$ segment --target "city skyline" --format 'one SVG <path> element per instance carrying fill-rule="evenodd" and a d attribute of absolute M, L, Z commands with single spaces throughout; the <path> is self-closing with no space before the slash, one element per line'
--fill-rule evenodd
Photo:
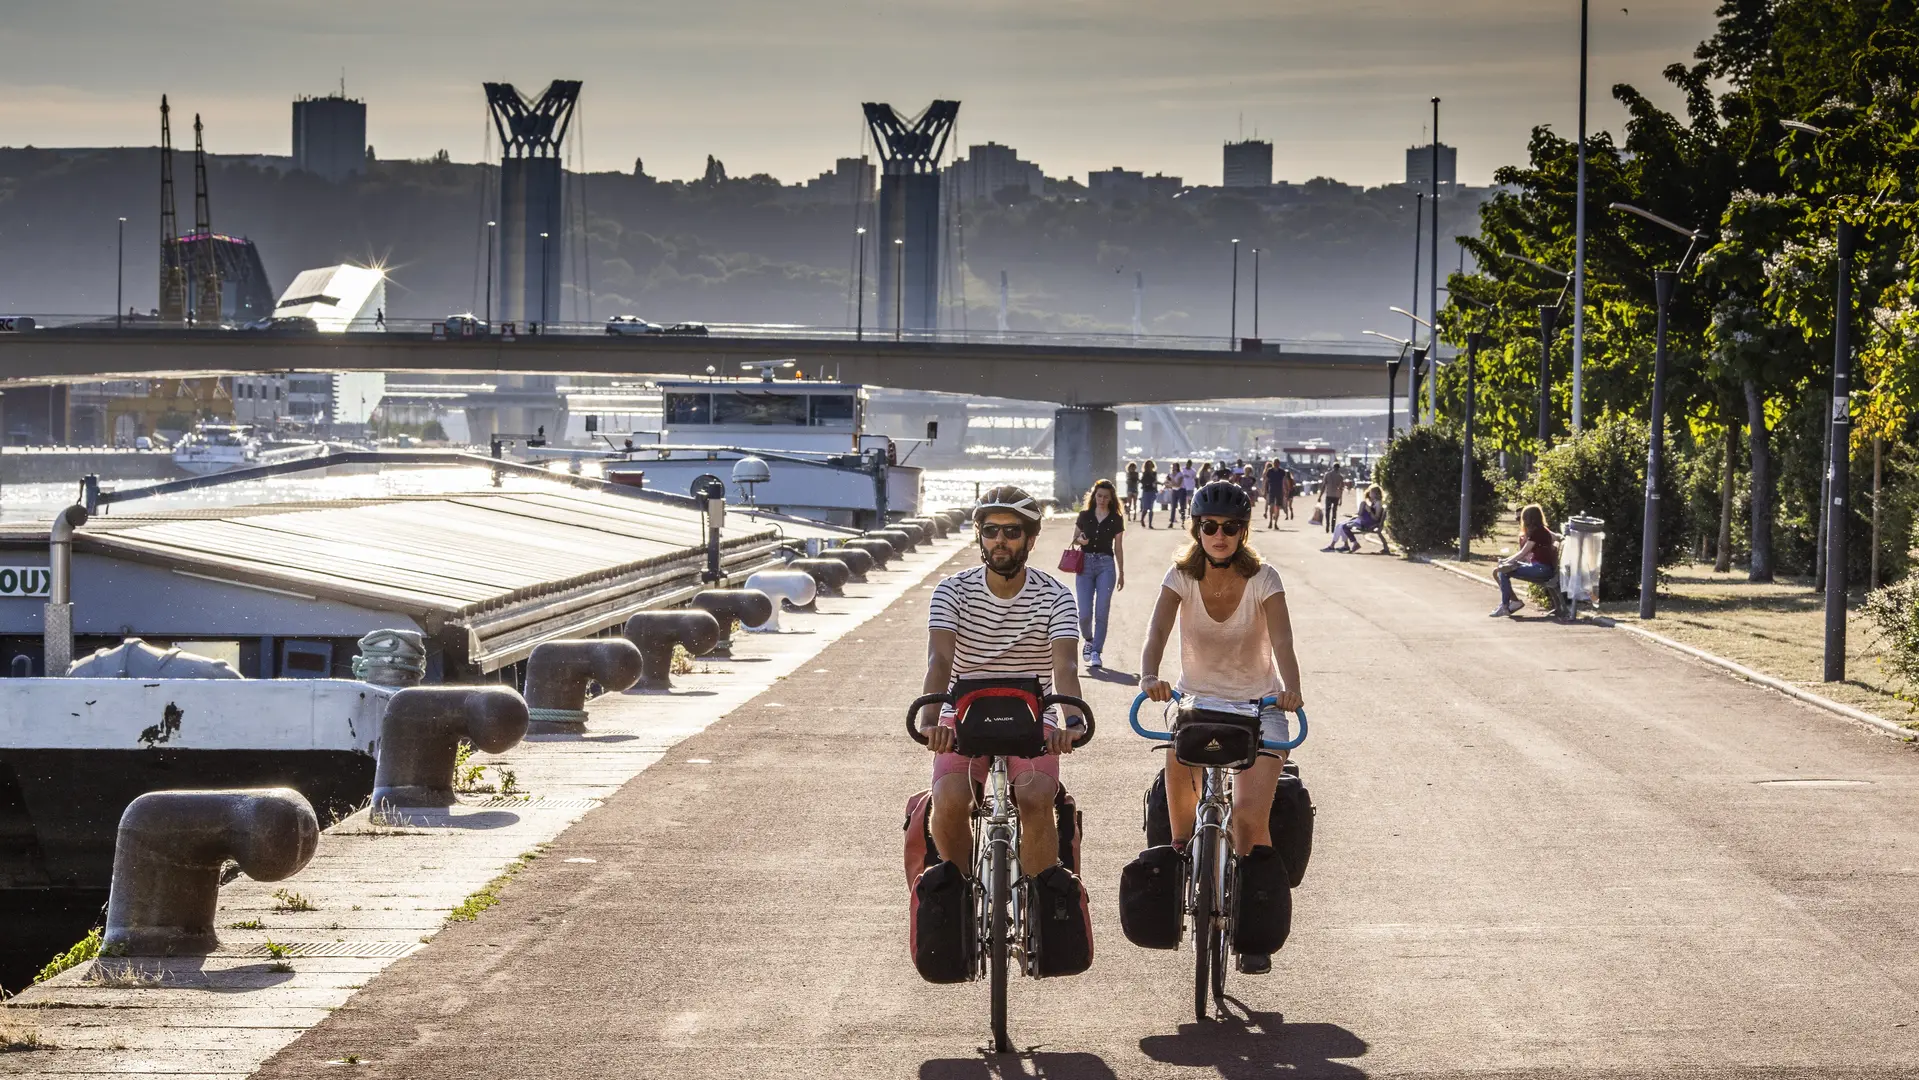
<path fill-rule="evenodd" d="M 859 101 L 880 99 L 912 113 L 937 96 L 963 101 L 955 147 L 999 141 L 1057 177 L 1121 167 L 1218 184 L 1224 142 L 1256 135 L 1274 142 L 1274 178 L 1297 182 L 1321 175 L 1369 186 L 1402 180 L 1404 148 L 1426 141 L 1432 95 L 1442 97 L 1441 139 L 1460 148 L 1460 180 L 1485 185 L 1497 166 L 1523 160 L 1530 128 L 1544 122 L 1570 138 L 1575 126 L 1578 5 L 1569 0 L 1550 9 L 1508 0 L 1470 0 L 1443 13 L 1391 4 L 1296 0 L 1283 11 L 1249 0 L 1226 0 L 1176 12 L 1135 0 L 1087 0 L 1032 12 L 995 0 L 954 11 L 918 0 L 803 13 L 753 0 L 718 0 L 691 11 L 568 0 L 533 13 L 513 8 L 423 0 L 397 11 L 363 0 L 336 3 L 325 26 L 232 0 L 190 0 L 161 12 L 84 0 L 25 4 L 12 17 L 13 60 L 0 80 L 0 146 L 154 145 L 159 94 L 170 93 L 177 111 L 206 117 L 209 149 L 220 154 L 288 154 L 291 101 L 336 90 L 344 67 L 347 94 L 368 102 L 367 135 L 380 157 L 481 159 L 485 120 L 480 81 L 506 79 L 535 94 L 552 78 L 584 79 L 581 123 L 569 141 L 591 171 L 629 171 L 636 156 L 659 178 L 697 178 L 711 153 L 736 177 L 765 172 L 793 184 L 861 151 Z M 1655 0 L 1593 11 L 1590 127 L 1618 132 L 1623 115 L 1608 91 L 1621 80 L 1674 105 L 1659 69 L 1686 58 L 1712 27 L 1712 0 Z M 218 63 L 180 64 L 180 50 L 202 40 Z M 500 40 L 524 46 L 520 56 L 501 52 Z"/>

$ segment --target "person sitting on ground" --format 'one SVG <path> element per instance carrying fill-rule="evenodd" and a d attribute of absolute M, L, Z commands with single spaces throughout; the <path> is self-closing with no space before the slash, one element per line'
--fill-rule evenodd
<path fill-rule="evenodd" d="M 1340 523 L 1336 528 L 1334 542 L 1321 550 L 1326 551 L 1338 550 L 1350 553 L 1360 550 L 1356 533 L 1379 533 L 1383 552 L 1391 550 L 1386 544 L 1383 529 L 1385 515 L 1383 507 L 1383 491 L 1377 483 L 1368 486 L 1358 506 L 1356 515 Z"/>
<path fill-rule="evenodd" d="M 1490 613 L 1491 617 L 1511 616 L 1525 606 L 1525 601 L 1516 596 L 1511 583 L 1515 577 L 1523 581 L 1542 584 L 1554 581 L 1557 576 L 1557 537 L 1546 525 L 1542 507 L 1531 503 L 1521 510 L 1522 544 L 1516 553 L 1496 566 L 1494 574 L 1501 590 L 1502 602 Z"/>

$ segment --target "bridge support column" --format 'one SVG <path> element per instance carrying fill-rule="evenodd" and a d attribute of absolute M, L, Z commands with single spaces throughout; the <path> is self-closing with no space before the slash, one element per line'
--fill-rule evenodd
<path fill-rule="evenodd" d="M 1113 477 L 1117 470 L 1119 454 L 1119 429 L 1117 413 L 1111 407 L 1092 406 L 1088 407 L 1067 407 L 1055 410 L 1053 431 L 1054 497 L 1063 506 L 1076 505 L 1096 479 Z"/>

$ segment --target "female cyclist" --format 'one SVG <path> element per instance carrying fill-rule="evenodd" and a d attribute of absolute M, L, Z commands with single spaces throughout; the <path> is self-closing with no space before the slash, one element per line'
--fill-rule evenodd
<path fill-rule="evenodd" d="M 1248 540 L 1253 503 L 1239 487 L 1227 482 L 1214 482 L 1197 491 L 1192 503 L 1190 529 L 1194 541 L 1178 557 L 1164 579 L 1143 649 L 1140 688 L 1152 701 L 1169 701 L 1173 688 L 1157 677 L 1168 638 L 1177 621 L 1181 640 L 1179 693 L 1239 701 L 1276 696 L 1279 706 L 1262 711 L 1262 739 L 1280 743 L 1288 738 L 1286 711 L 1301 707 L 1300 677 L 1283 586 L 1275 567 L 1263 561 Z M 1285 754 L 1262 750 L 1255 765 L 1236 774 L 1233 793 L 1233 843 L 1244 873 L 1247 864 L 1277 858 L 1271 846 L 1270 813 Z M 1174 844 L 1184 846 L 1194 832 L 1199 791 L 1197 770 L 1179 763 L 1169 748 L 1166 758 L 1166 794 Z M 1270 970 L 1270 956 L 1241 954 L 1239 964 L 1243 974 L 1260 974 Z"/>

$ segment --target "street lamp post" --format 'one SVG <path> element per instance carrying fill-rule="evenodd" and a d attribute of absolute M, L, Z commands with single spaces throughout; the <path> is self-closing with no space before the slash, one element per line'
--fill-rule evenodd
<path fill-rule="evenodd" d="M 1702 234 L 1639 208 L 1623 203 L 1611 203 L 1609 209 L 1633 214 L 1688 238 L 1689 246 L 1675 270 L 1655 270 L 1654 277 L 1657 314 L 1654 377 L 1649 422 L 1649 436 L 1644 498 L 1639 616 L 1644 621 L 1656 616 L 1658 551 L 1660 512 L 1659 477 L 1662 463 L 1666 376 L 1668 367 L 1667 330 L 1669 306 L 1680 276 L 1684 271 Z"/>
<path fill-rule="evenodd" d="M 895 262 L 896 266 L 896 279 L 895 338 L 896 342 L 902 340 L 903 320 L 903 285 L 904 275 L 903 238 L 896 238 L 894 242 L 896 246 Z"/>
<path fill-rule="evenodd" d="M 1437 358 L 1436 345 L 1436 333 L 1433 324 L 1406 309 L 1392 306 L 1390 312 L 1406 316 L 1419 326 L 1426 328 L 1428 342 L 1426 348 L 1414 350 L 1415 362 L 1413 372 L 1409 379 L 1409 428 L 1418 424 L 1418 385 L 1423 374 L 1428 392 L 1429 422 L 1437 421 L 1435 381 Z"/>
<path fill-rule="evenodd" d="M 548 281 L 547 277 L 548 267 L 549 234 L 543 231 L 539 234 L 542 241 L 541 303 L 541 333 L 545 332 L 548 319 Z"/>
<path fill-rule="evenodd" d="M 1589 0 L 1581 0 L 1578 108 L 1578 133 L 1575 238 L 1575 264 L 1573 273 L 1574 315 L 1572 366 L 1571 427 L 1575 433 L 1583 428 L 1583 360 L 1586 235 L 1587 173 L 1587 83 L 1589 28 Z"/>
<path fill-rule="evenodd" d="M 1388 410 L 1386 440 L 1390 445 L 1395 433 L 1395 416 L 1396 380 L 1400 368 L 1404 363 L 1407 350 L 1412 346 L 1412 341 L 1370 330 L 1361 333 L 1396 343 L 1402 347 L 1399 354 L 1387 362 L 1388 376 Z"/>
<path fill-rule="evenodd" d="M 1462 564 L 1470 558 L 1474 432 L 1476 405 L 1476 355 L 1481 343 L 1482 331 L 1474 330 L 1468 333 L 1465 359 L 1467 380 L 1462 447 L 1459 513 L 1458 559 Z"/>
<path fill-rule="evenodd" d="M 867 230 L 859 226 L 856 230 L 858 249 L 858 281 L 856 301 L 856 341 L 863 341 L 863 311 L 865 264 L 866 259 L 864 237 Z"/>
<path fill-rule="evenodd" d="M 1828 471 L 1829 489 L 1825 597 L 1824 682 L 1844 681 L 1845 675 L 1847 555 L 1850 454 L 1849 387 L 1851 376 L 1851 269 L 1856 246 L 1856 229 L 1852 222 L 1842 219 L 1837 226 L 1837 271 L 1834 332 L 1834 363 Z"/>
<path fill-rule="evenodd" d="M 485 310 L 486 320 L 490 333 L 492 324 L 492 297 L 495 241 L 497 222 L 490 220 L 486 223 L 488 231 L 486 246 L 486 281 Z"/>
<path fill-rule="evenodd" d="M 1440 161 L 1439 150 L 1439 112 L 1440 98 L 1431 98 L 1433 111 L 1432 138 L 1430 153 L 1431 172 L 1429 179 L 1430 240 L 1429 244 L 1428 305 L 1429 318 L 1436 320 L 1438 308 L 1439 189 L 1437 185 Z M 1436 331 L 1432 322 L 1426 324 L 1428 331 L 1428 366 L 1427 379 L 1429 412 L 1433 421 L 1437 421 L 1435 378 L 1439 352 Z"/>
<path fill-rule="evenodd" d="M 118 251 L 116 273 L 116 328 L 122 328 L 124 315 L 123 292 L 124 270 L 124 228 L 127 220 L 124 216 L 118 218 Z"/>
<path fill-rule="evenodd" d="M 1239 239 L 1234 237 L 1231 241 L 1232 255 L 1232 285 L 1231 298 L 1229 306 L 1231 310 L 1229 335 L 1227 343 L 1229 351 L 1236 351 L 1237 325 L 1237 292 Z"/>
<path fill-rule="evenodd" d="M 1253 272 L 1253 339 L 1260 340 L 1260 249 L 1256 247 L 1252 249 L 1254 261 Z"/>

